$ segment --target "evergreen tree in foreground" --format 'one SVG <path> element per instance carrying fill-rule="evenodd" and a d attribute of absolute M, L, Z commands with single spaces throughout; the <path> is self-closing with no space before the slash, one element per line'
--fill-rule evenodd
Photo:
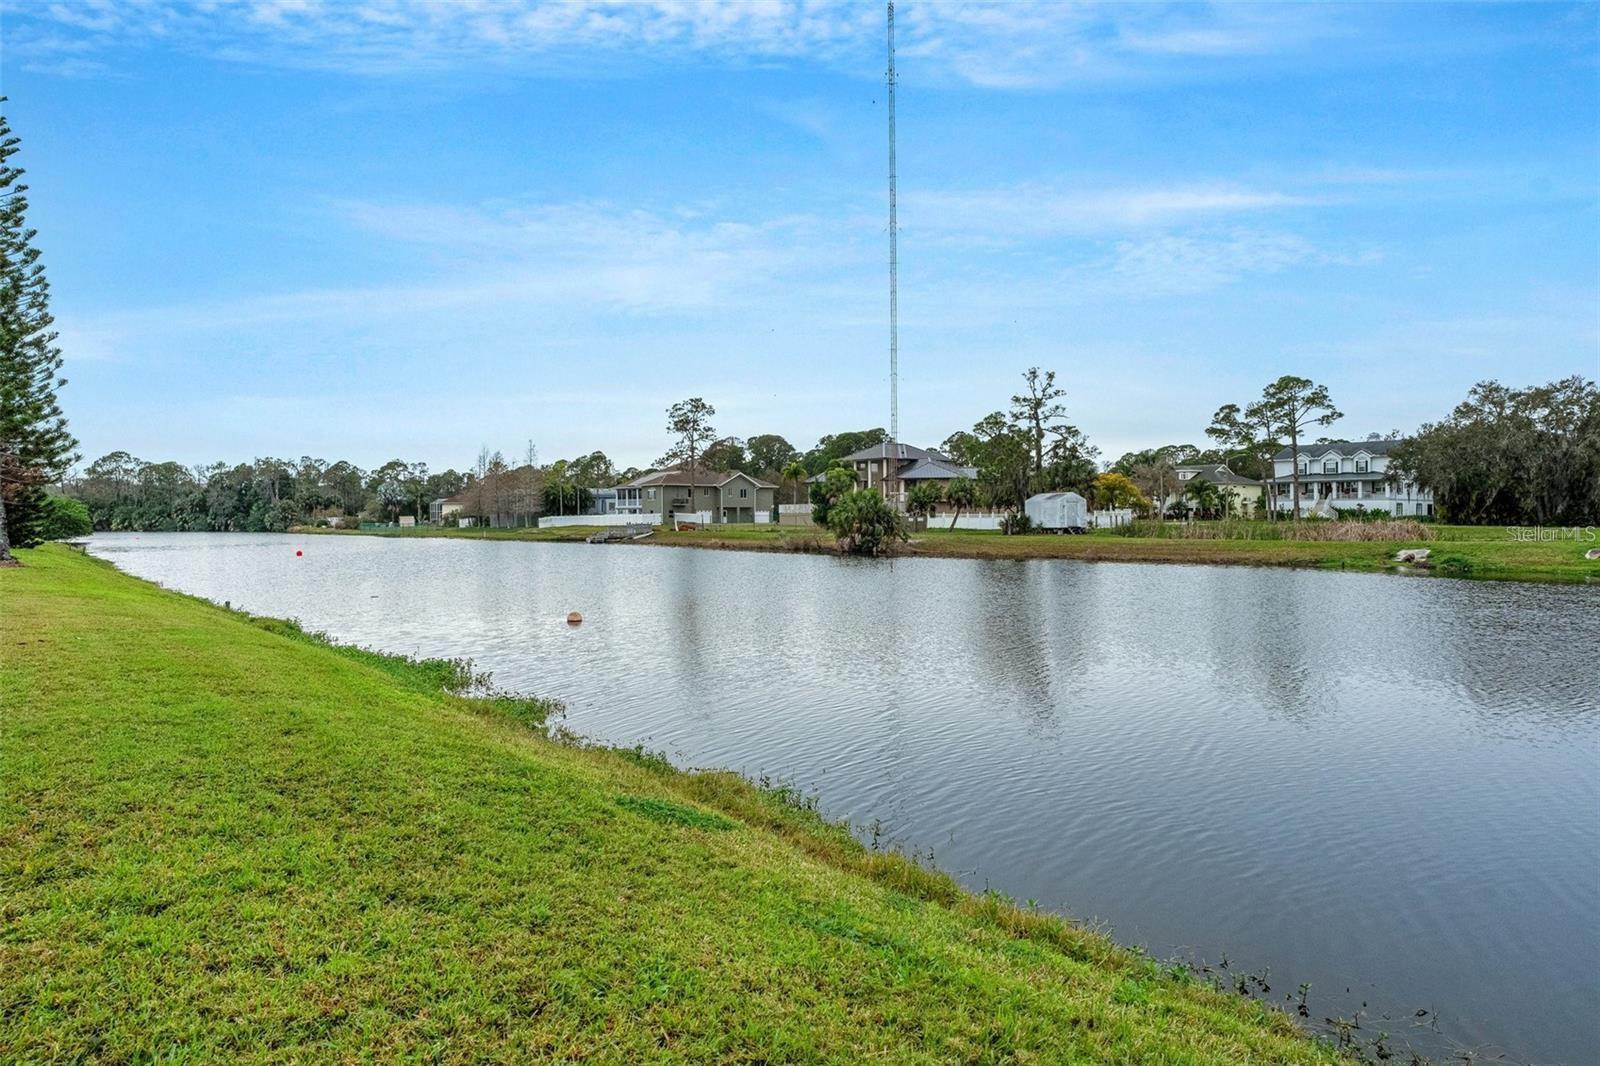
<path fill-rule="evenodd" d="M 59 376 L 63 361 L 48 308 L 49 288 L 38 250 L 32 243 L 37 232 L 26 227 L 27 186 L 18 182 L 24 171 L 10 164 L 20 145 L 0 108 L 0 564 L 11 560 L 10 545 L 29 546 L 40 541 L 45 485 L 61 479 L 77 455 L 55 392 L 67 382 Z"/>

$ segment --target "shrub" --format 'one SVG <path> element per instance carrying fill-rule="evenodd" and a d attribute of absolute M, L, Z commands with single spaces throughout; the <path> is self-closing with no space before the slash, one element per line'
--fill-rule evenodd
<path fill-rule="evenodd" d="M 51 495 L 45 497 L 40 508 L 39 535 L 43 540 L 60 540 L 89 535 L 93 532 L 93 526 L 87 506 L 80 500 L 63 496 Z"/>
<path fill-rule="evenodd" d="M 813 505 L 812 517 L 815 524 L 825 526 L 830 525 L 829 514 L 836 502 L 855 488 L 855 476 L 853 471 L 844 466 L 833 466 L 826 471 L 822 481 L 810 483 L 809 497 Z"/>
<path fill-rule="evenodd" d="M 1032 521 L 1024 512 L 1018 511 L 1009 512 L 1002 518 L 1000 527 L 1003 534 L 1008 535 L 1024 534 L 1030 531 L 1033 527 Z"/>
<path fill-rule="evenodd" d="M 905 519 L 877 493 L 870 490 L 852 490 L 838 498 L 828 510 L 828 526 L 835 536 L 840 553 L 877 556 L 891 553 L 900 542 L 906 539 Z"/>

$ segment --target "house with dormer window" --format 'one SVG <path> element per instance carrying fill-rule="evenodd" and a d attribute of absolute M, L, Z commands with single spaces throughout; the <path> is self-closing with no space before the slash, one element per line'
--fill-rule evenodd
<path fill-rule="evenodd" d="M 1385 511 L 1396 517 L 1433 516 L 1434 510 L 1432 492 L 1389 472 L 1389 453 L 1400 444 L 1400 440 L 1371 440 L 1355 442 L 1344 441 L 1301 445 L 1298 453 L 1286 447 L 1274 455 L 1273 506 L 1282 513 L 1293 510 L 1293 481 L 1296 470 L 1300 480 L 1300 514 L 1333 517 L 1338 510 L 1363 511 Z"/>

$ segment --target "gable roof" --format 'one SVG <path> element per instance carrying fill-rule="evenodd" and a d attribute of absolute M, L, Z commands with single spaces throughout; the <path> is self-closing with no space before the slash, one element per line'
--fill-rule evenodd
<path fill-rule="evenodd" d="M 619 487 L 630 489 L 674 485 L 689 486 L 689 473 L 683 468 L 672 468 L 643 475 Z M 772 484 L 739 471 L 723 472 L 700 469 L 695 472 L 694 482 L 697 487 L 720 487 L 735 479 L 742 478 L 750 481 L 758 488 L 777 488 Z"/>
<path fill-rule="evenodd" d="M 1180 474 L 1191 471 L 1194 477 L 1203 479 L 1213 484 L 1259 486 L 1260 482 L 1239 475 L 1224 464 L 1179 464 L 1173 468 Z"/>
<path fill-rule="evenodd" d="M 1300 447 L 1301 454 L 1318 458 L 1332 454 L 1342 458 L 1353 457 L 1363 451 L 1372 456 L 1383 456 L 1404 441 L 1397 439 L 1390 440 L 1344 441 L 1331 442 L 1320 444 L 1302 443 Z M 1286 446 L 1273 456 L 1275 461 L 1287 461 L 1293 458 L 1295 454 L 1294 450 Z"/>

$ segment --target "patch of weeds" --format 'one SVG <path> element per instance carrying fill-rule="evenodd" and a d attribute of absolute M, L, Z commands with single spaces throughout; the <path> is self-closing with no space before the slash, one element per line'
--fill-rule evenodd
<path fill-rule="evenodd" d="M 623 796 L 616 801 L 620 807 L 657 822 L 699 829 L 722 831 L 734 828 L 736 823 L 721 816 L 669 801 L 645 797 Z"/>
<path fill-rule="evenodd" d="M 1448 553 L 1436 557 L 1432 560 L 1433 568 L 1444 573 L 1457 574 L 1471 574 L 1475 568 L 1474 560 L 1466 556 L 1454 553 Z"/>
<path fill-rule="evenodd" d="M 494 717 L 504 718 L 530 728 L 540 729 L 549 718 L 562 712 L 562 705 L 557 701 L 511 693 L 494 687 L 490 673 L 476 670 L 471 659 L 422 658 L 378 651 L 364 647 L 336 642 L 325 633 L 306 630 L 295 620 L 245 614 L 246 621 L 254 627 L 288 639 L 325 648 L 342 657 L 379 671 L 406 688 L 424 695 L 448 694 L 468 700 L 473 710 Z"/>
<path fill-rule="evenodd" d="M 1136 1006 L 1144 1006 L 1149 1004 L 1151 1000 L 1150 988 L 1142 981 L 1134 979 L 1125 979 L 1118 982 L 1112 994 L 1112 1000 L 1118 1004 Z"/>
<path fill-rule="evenodd" d="M 664 752 L 649 751 L 641 743 L 631 748 L 616 747 L 609 749 L 628 762 L 661 775 L 667 775 L 677 771 Z"/>

